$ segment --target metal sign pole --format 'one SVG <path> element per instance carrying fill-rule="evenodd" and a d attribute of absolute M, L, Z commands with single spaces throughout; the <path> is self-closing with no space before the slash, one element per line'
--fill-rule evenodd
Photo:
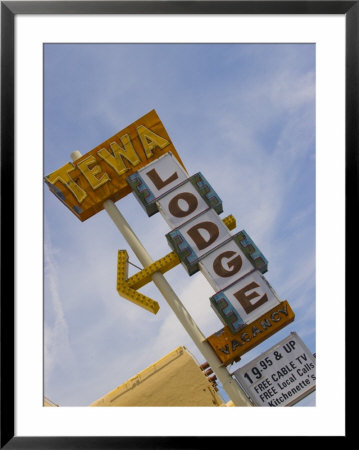
<path fill-rule="evenodd" d="M 159 290 L 195 344 L 218 378 L 229 397 L 236 406 L 252 406 L 247 397 L 238 384 L 231 376 L 227 370 L 222 364 L 193 319 L 167 281 L 161 272 L 157 272 L 152 275 L 152 280 Z M 154 262 L 115 204 L 112 200 L 106 200 L 103 204 L 105 209 L 129 245 L 143 266 L 146 267 Z M 77 150 L 71 153 L 71 157 L 74 162 L 83 155 Z"/>

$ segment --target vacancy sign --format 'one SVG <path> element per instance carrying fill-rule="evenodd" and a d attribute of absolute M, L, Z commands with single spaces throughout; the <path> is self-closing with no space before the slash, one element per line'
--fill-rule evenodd
<path fill-rule="evenodd" d="M 155 110 L 153 110 L 116 134 L 97 146 L 74 162 L 70 162 L 45 177 L 45 181 L 49 188 L 65 206 L 67 206 L 82 222 L 103 209 L 103 202 L 108 199 L 115 202 L 129 194 L 131 189 L 126 180 L 129 175 L 166 153 L 170 152 L 182 164 L 180 159 L 164 127 Z"/>
<path fill-rule="evenodd" d="M 287 301 L 283 301 L 278 305 L 271 309 L 254 321 L 242 328 L 239 333 L 234 333 L 226 326 L 222 329 L 208 337 L 207 340 L 224 366 L 234 363 L 239 361 L 241 356 L 255 347 L 295 320 L 295 315 Z"/>
<path fill-rule="evenodd" d="M 295 332 L 292 332 L 289 336 L 247 364 L 236 370 L 233 374 L 243 388 L 256 406 L 267 406 L 271 407 L 284 406 L 292 406 L 314 391 L 316 387 L 316 365 L 314 356 Z"/>

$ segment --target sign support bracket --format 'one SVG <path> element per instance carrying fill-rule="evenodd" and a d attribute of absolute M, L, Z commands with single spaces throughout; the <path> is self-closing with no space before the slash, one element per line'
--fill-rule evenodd
<path fill-rule="evenodd" d="M 235 406 L 252 406 L 246 395 L 235 380 L 231 376 L 227 370 L 222 364 L 214 351 L 183 304 L 162 273 L 156 271 L 152 276 L 152 280 L 159 290 L 176 316 L 216 375 L 231 400 Z M 103 204 L 104 208 L 131 248 L 140 262 L 145 268 L 154 262 L 120 211 L 112 200 L 105 200 Z M 72 160 L 75 161 L 83 155 L 76 149 L 71 155 Z"/>

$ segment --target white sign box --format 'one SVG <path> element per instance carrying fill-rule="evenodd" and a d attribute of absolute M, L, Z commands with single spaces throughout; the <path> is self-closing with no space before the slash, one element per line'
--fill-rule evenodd
<path fill-rule="evenodd" d="M 183 184 L 166 195 L 157 201 L 158 209 L 165 220 L 172 229 L 178 227 L 202 212 L 208 209 L 208 205 L 197 191 L 190 181 L 188 181 Z"/>
<path fill-rule="evenodd" d="M 293 332 L 287 337 L 261 355 L 242 367 L 236 370 L 233 374 L 239 383 L 245 390 L 256 406 L 267 406 L 271 407 L 284 406 L 291 406 L 299 401 L 315 390 L 316 384 L 316 375 L 315 373 L 316 365 L 314 356 L 295 332 Z"/>
<path fill-rule="evenodd" d="M 230 286 L 214 295 L 210 299 L 212 306 L 225 325 L 229 327 L 233 333 L 239 332 L 245 325 L 249 324 L 274 307 L 279 304 L 281 300 L 268 282 L 258 270 L 254 270 L 247 275 Z"/>
<path fill-rule="evenodd" d="M 231 240 L 226 243 L 206 256 L 200 261 L 199 266 L 201 271 L 215 291 L 217 292 L 225 288 L 237 280 L 241 278 L 253 270 L 253 266 L 239 246 L 232 238 Z"/>
<path fill-rule="evenodd" d="M 177 253 L 188 273 L 191 275 L 199 270 L 198 263 L 200 258 L 226 241 L 230 239 L 231 236 L 227 228 L 214 210 L 215 209 L 208 209 L 183 225 L 175 229 L 166 235 L 169 244 L 173 250 Z"/>
<path fill-rule="evenodd" d="M 180 183 L 185 180 L 188 176 L 182 167 L 181 167 L 176 158 L 173 157 L 171 153 L 167 153 L 138 171 L 138 172 L 142 177 L 144 181 L 149 188 L 154 198 L 157 198 Z"/>
<path fill-rule="evenodd" d="M 126 179 L 132 190 L 135 196 L 150 217 L 158 211 L 156 200 L 161 196 L 186 180 L 188 176 L 183 168 L 172 154 L 169 152 L 147 165 L 128 177 Z"/>

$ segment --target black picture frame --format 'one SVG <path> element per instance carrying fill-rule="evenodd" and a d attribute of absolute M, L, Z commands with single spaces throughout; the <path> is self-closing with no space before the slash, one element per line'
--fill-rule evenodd
<path fill-rule="evenodd" d="M 171 448 L 196 448 L 203 446 L 226 445 L 228 438 L 218 437 L 168 437 L 164 436 L 150 437 L 41 437 L 15 436 L 14 370 L 14 299 L 15 295 L 14 250 L 14 150 L 14 83 L 15 71 L 14 24 L 15 16 L 19 14 L 190 14 L 290 14 L 298 14 L 345 15 L 346 27 L 346 128 L 346 198 L 345 202 L 346 240 L 346 297 L 352 290 L 354 278 L 349 276 L 348 270 L 350 266 L 348 246 L 356 248 L 358 229 L 358 218 L 352 212 L 357 204 L 358 182 L 359 114 L 359 1 L 234 1 L 5 1 L 1 2 L 1 219 L 1 393 L 1 438 L 0 447 L 8 449 L 64 449 Z"/>

